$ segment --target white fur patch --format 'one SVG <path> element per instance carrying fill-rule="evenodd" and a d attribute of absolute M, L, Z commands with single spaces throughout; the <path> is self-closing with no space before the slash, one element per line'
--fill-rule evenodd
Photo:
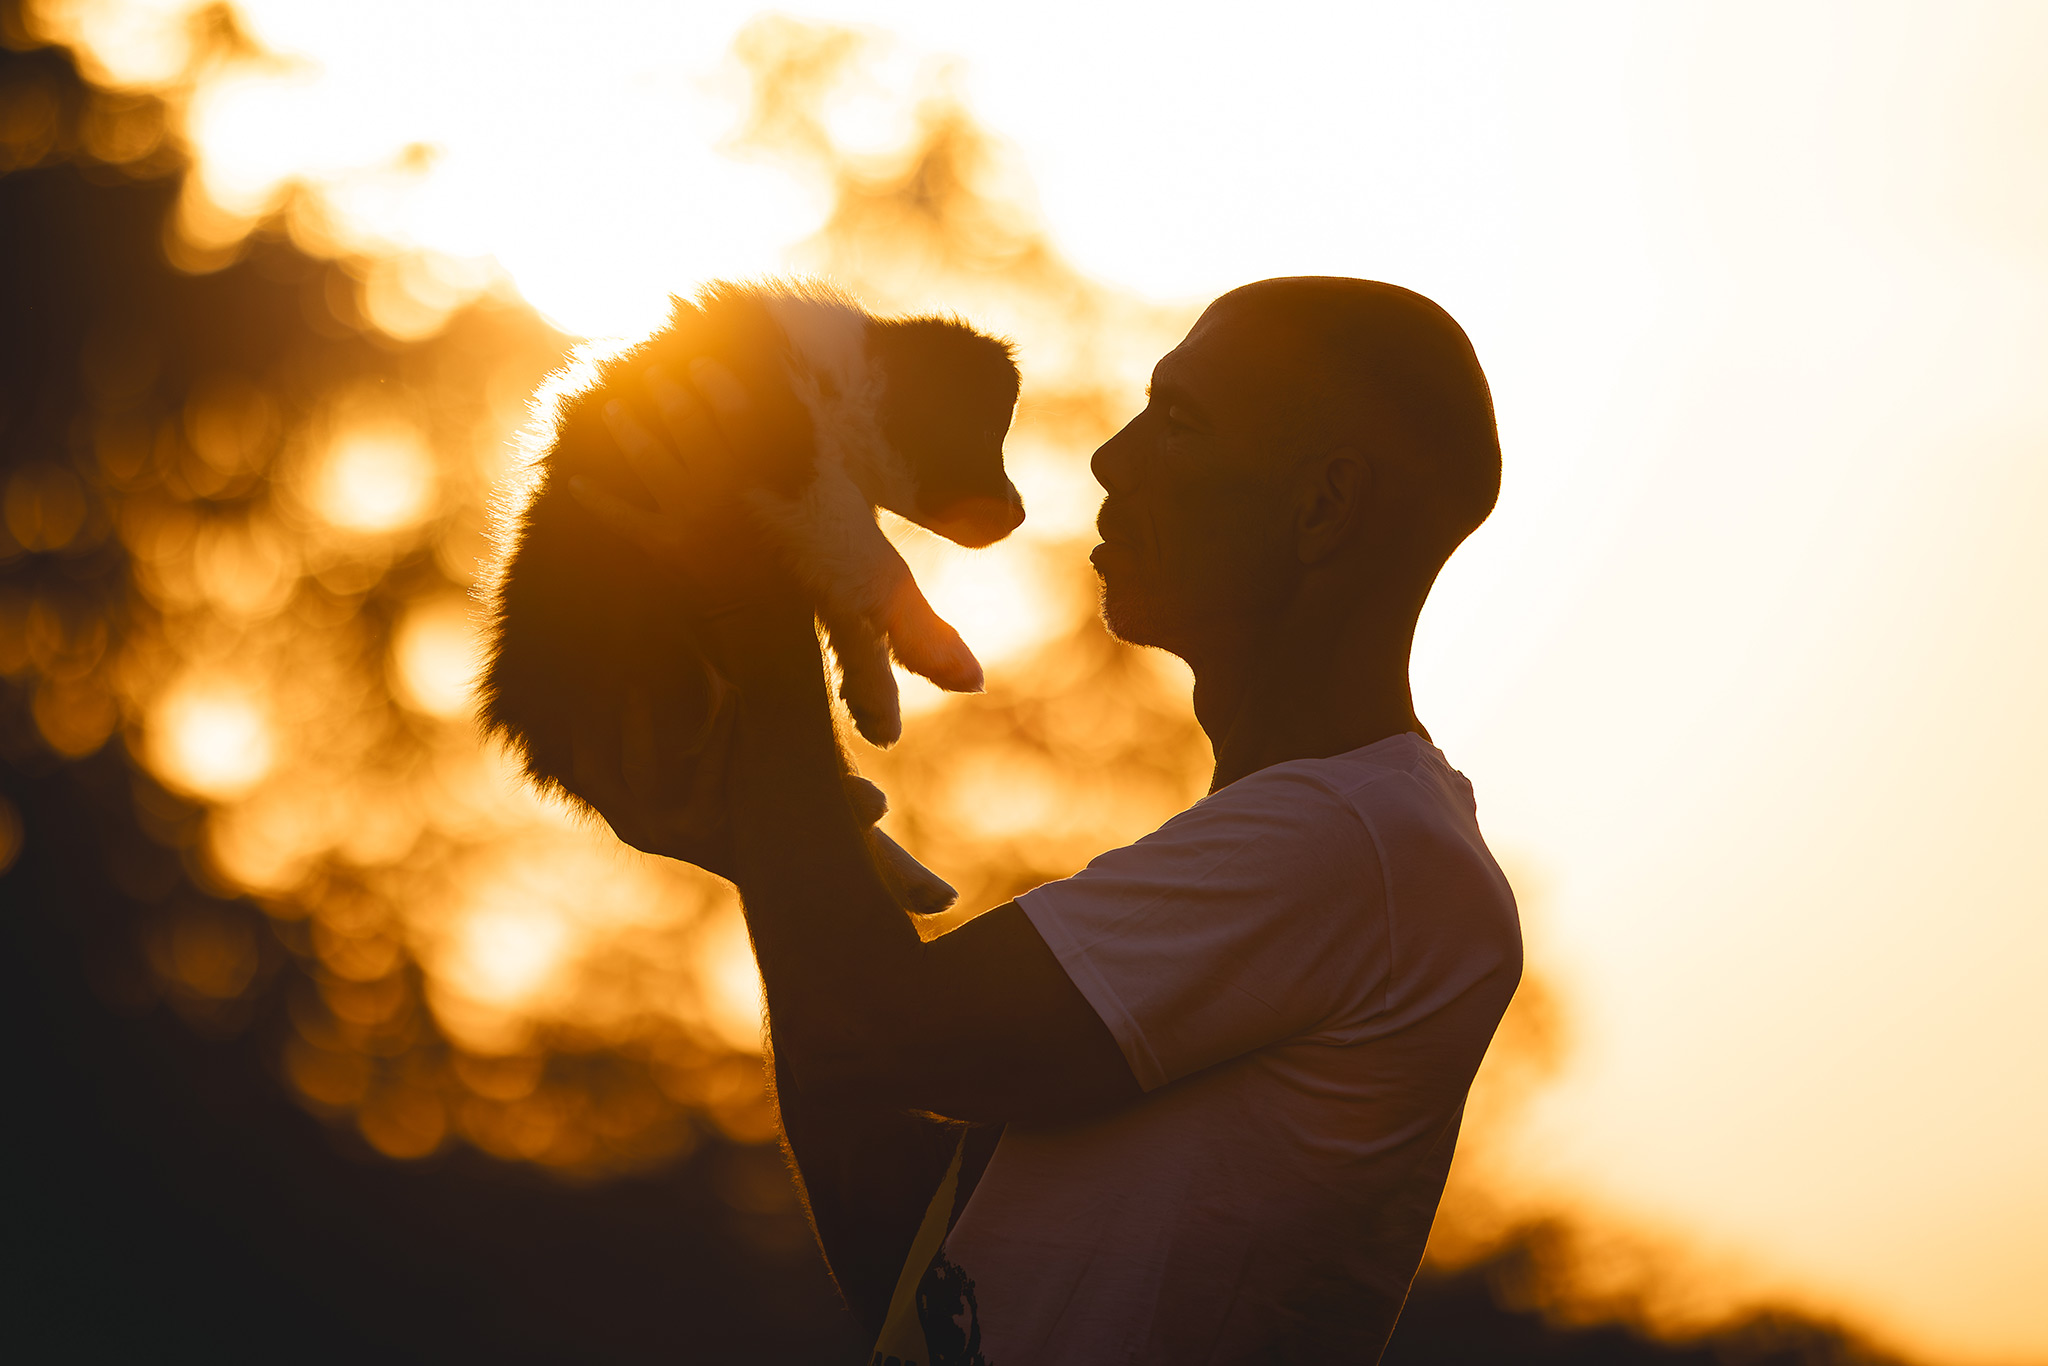
<path fill-rule="evenodd" d="M 886 377 L 868 345 L 870 316 L 852 300 L 826 285 L 808 284 L 801 290 L 780 291 L 764 296 L 764 304 L 791 346 L 794 389 L 810 410 L 819 436 L 820 465 L 837 460 L 870 504 L 908 516 L 914 514 L 917 490 L 908 466 L 884 437 L 878 424 Z"/>
<path fill-rule="evenodd" d="M 812 415 L 816 465 L 811 479 L 793 500 L 762 488 L 748 495 L 752 512 L 783 546 L 798 577 L 814 595 L 842 672 L 841 691 L 862 733 L 876 744 L 891 744 L 900 733 L 900 712 L 887 641 L 899 587 L 910 578 L 907 566 L 875 522 L 875 505 L 906 513 L 914 507 L 916 488 L 907 465 L 883 438 L 878 418 L 886 379 L 869 344 L 871 317 L 848 297 L 827 286 L 808 284 L 762 291 L 760 298 L 787 342 L 790 387 Z M 924 651 L 911 650 L 911 659 L 962 654 L 978 680 L 979 669 L 955 634 L 934 616 L 912 586 L 911 593 L 936 631 Z M 960 663 L 948 657 L 925 668 Z"/>
<path fill-rule="evenodd" d="M 858 306 L 838 295 L 819 289 L 802 293 L 774 293 L 763 299 L 768 311 L 785 335 L 793 352 L 817 379 L 829 381 L 823 387 L 848 398 L 863 394 L 874 385 L 866 345 L 867 316 Z"/>

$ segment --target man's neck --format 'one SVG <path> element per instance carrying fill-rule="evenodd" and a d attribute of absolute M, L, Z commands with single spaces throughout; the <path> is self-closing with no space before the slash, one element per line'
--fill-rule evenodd
<path fill-rule="evenodd" d="M 1294 759 L 1330 757 L 1406 731 L 1427 735 L 1414 713 L 1408 678 L 1408 659 L 1413 630 L 1413 616 L 1360 610 L 1339 618 L 1299 605 L 1268 625 L 1249 623 L 1233 638 L 1188 659 L 1195 676 L 1194 705 L 1198 722 L 1209 737 L 1216 760 L 1211 792 L 1267 766 Z"/>

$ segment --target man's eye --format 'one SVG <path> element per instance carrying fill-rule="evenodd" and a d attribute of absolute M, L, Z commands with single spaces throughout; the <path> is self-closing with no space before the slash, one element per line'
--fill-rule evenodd
<path fill-rule="evenodd" d="M 1166 410 L 1165 419 L 1170 429 L 1185 430 L 1191 427 L 1192 423 L 1188 420 L 1188 416 L 1179 406 L 1169 405 Z"/>

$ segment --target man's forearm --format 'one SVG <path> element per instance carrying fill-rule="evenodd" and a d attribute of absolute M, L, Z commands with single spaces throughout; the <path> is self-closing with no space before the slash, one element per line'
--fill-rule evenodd
<path fill-rule="evenodd" d="M 918 937 L 876 876 L 841 783 L 843 767 L 815 643 L 806 637 L 752 643 L 754 667 L 741 682 L 741 710 L 730 788 L 735 868 L 769 1006 L 772 1063 L 780 1122 L 822 1251 L 849 1306 L 869 1331 L 878 1329 L 918 1224 L 950 1157 L 955 1137 L 946 1126 L 852 1089 L 846 1051 L 878 1048 L 862 1027 L 861 999 L 891 994 L 920 946 Z"/>
<path fill-rule="evenodd" d="M 817 1240 L 844 1299 L 867 1332 L 878 1332 L 913 1239 L 954 1151 L 959 1126 L 848 1095 L 834 1087 L 821 1094 L 804 1086 L 800 1068 L 785 1058 L 772 1060 L 777 1107 L 787 1154 L 795 1167 Z M 777 1049 L 771 1030 L 771 1055 Z"/>
<path fill-rule="evenodd" d="M 819 1029 L 858 1031 L 876 994 L 899 989 L 914 972 L 922 949 L 920 938 L 877 874 L 845 793 L 841 758 L 816 645 L 807 632 L 801 642 L 782 641 L 743 678 L 730 782 L 734 866 L 768 999 L 786 1046 L 808 1054 Z"/>

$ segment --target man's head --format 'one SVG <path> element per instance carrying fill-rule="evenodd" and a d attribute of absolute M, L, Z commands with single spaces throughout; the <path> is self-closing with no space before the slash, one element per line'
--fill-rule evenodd
<path fill-rule="evenodd" d="M 1214 301 L 1184 340 L 1155 366 L 1146 408 L 1096 452 L 1091 465 L 1107 494 L 1097 524 L 1104 541 L 1093 557 L 1104 584 L 1104 615 L 1117 636 L 1189 656 L 1245 639 L 1286 610 L 1311 579 L 1334 600 L 1406 612 L 1411 622 L 1445 558 L 1489 514 L 1499 490 L 1500 454 L 1488 386 L 1467 337 L 1452 318 L 1427 298 L 1393 285 L 1338 277 L 1294 277 L 1249 284 Z"/>

